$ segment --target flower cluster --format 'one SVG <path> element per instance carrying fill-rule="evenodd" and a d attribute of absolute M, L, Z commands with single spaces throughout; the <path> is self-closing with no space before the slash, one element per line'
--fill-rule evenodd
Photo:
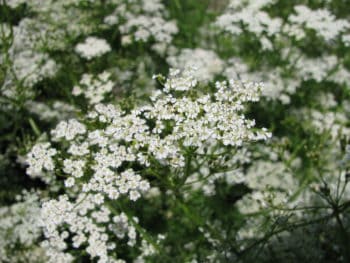
<path fill-rule="evenodd" d="M 48 122 L 55 120 L 65 120 L 70 118 L 74 116 L 74 112 L 78 110 L 73 106 L 65 102 L 59 101 L 57 100 L 52 103 L 52 105 L 49 105 L 46 103 L 34 101 L 29 101 L 26 103 L 26 107 L 28 111 L 38 116 L 40 120 Z"/>
<path fill-rule="evenodd" d="M 0 207 L 0 262 L 21 262 L 25 261 L 30 262 L 44 262 L 40 260 L 45 259 L 44 252 L 37 244 L 37 240 L 41 236 L 40 221 L 40 215 L 39 194 L 34 192 L 24 192 L 22 195 L 17 197 L 17 203 L 9 206 Z M 21 253 L 21 258 L 18 258 L 15 252 Z"/>
<path fill-rule="evenodd" d="M 69 119 L 71 120 L 60 122 L 55 129 L 51 131 L 52 137 L 53 135 L 53 140 L 60 141 L 62 138 L 68 141 L 72 140 L 78 135 L 84 134 L 86 133 L 86 129 L 85 125 L 74 119 Z"/>
<path fill-rule="evenodd" d="M 318 35 L 327 41 L 335 40 L 341 33 L 345 32 L 350 29 L 350 24 L 347 20 L 343 19 L 337 19 L 329 10 L 325 9 L 321 9 L 313 10 L 306 6 L 302 5 L 298 5 L 294 7 L 295 13 L 291 15 L 288 19 L 289 23 L 285 30 L 289 35 L 294 37 L 299 40 L 305 38 L 306 34 L 304 28 L 309 29 L 314 31 Z"/>
<path fill-rule="evenodd" d="M 270 38 L 280 32 L 282 25 L 282 19 L 278 18 L 272 18 L 269 14 L 262 10 L 263 8 L 268 6 L 272 4 L 275 0 L 244 1 L 240 1 L 232 0 L 229 5 L 227 11 L 222 15 L 217 18 L 216 25 L 229 33 L 234 35 L 238 35 L 242 33 L 246 30 L 256 35 L 259 39 L 263 48 L 269 50 L 274 49 Z"/>
<path fill-rule="evenodd" d="M 86 60 L 91 60 L 92 58 L 99 57 L 110 51 L 111 51 L 110 45 L 108 44 L 106 40 L 97 38 L 95 37 L 87 37 L 84 42 L 79 44 L 76 46 L 75 51 L 82 57 L 88 59 Z"/>
<path fill-rule="evenodd" d="M 74 202 L 70 201 L 68 197 L 64 195 L 57 200 L 51 200 L 43 204 L 41 212 L 41 222 L 45 229 L 44 233 L 47 240 L 42 243 L 42 247 L 47 250 L 46 254 L 50 257 L 48 262 L 72 262 L 74 258 L 71 254 L 64 252 L 67 247 L 66 239 L 72 238 L 72 247 L 77 248 L 84 247 L 91 258 L 98 258 L 98 263 L 109 262 L 125 262 L 116 260 L 109 256 L 116 249 L 116 244 L 110 241 L 115 237 L 122 239 L 127 236 L 129 246 L 135 246 L 137 237 L 135 228 L 129 222 L 129 220 L 124 213 L 117 215 L 112 215 L 108 207 L 102 204 L 104 201 L 102 196 L 98 194 L 79 194 Z M 137 222 L 137 218 L 133 218 L 134 221 Z M 65 224 L 68 228 L 62 228 Z"/>
<path fill-rule="evenodd" d="M 298 88 L 306 81 L 313 80 L 320 82 L 327 80 L 341 85 L 346 84 L 349 71 L 344 64 L 343 58 L 338 58 L 336 54 L 328 53 L 310 57 L 303 50 L 303 44 L 295 42 L 293 36 L 298 41 L 312 36 L 309 31 L 314 31 L 316 35 L 320 37 L 320 41 L 325 41 L 324 45 L 329 45 L 350 28 L 347 20 L 343 19 L 338 19 L 327 9 L 321 9 L 313 10 L 303 5 L 298 5 L 294 6 L 295 14 L 290 12 L 285 22 L 282 24 L 283 18 L 269 14 L 276 1 L 252 1 L 242 2 L 233 0 L 224 14 L 217 18 L 216 25 L 222 30 L 228 32 L 238 44 L 248 40 L 241 37 L 240 32 L 247 30 L 252 34 L 251 44 L 258 40 L 260 43 L 261 52 L 268 52 L 273 51 L 279 54 L 279 61 L 275 64 L 262 63 L 261 67 L 248 63 L 240 58 L 238 52 L 237 56 L 230 59 L 224 73 L 228 77 L 236 77 L 253 81 L 262 81 L 267 83 L 264 95 L 271 100 L 278 100 L 284 104 L 291 104 L 291 95 L 295 94 Z M 265 22 L 258 18 L 265 17 Z"/>
<path fill-rule="evenodd" d="M 28 154 L 26 159 L 29 166 L 27 169 L 27 174 L 33 177 L 38 177 L 43 175 L 43 172 L 50 172 L 54 170 L 54 161 L 52 157 L 56 155 L 57 151 L 51 147 L 50 143 L 39 143 L 34 146 Z"/>
<path fill-rule="evenodd" d="M 22 4 L 23 4 L 27 1 L 21 0 L 8 0 L 10 1 L 6 1 L 6 4 L 12 8 L 15 8 Z"/>
<path fill-rule="evenodd" d="M 46 54 L 40 51 L 37 51 L 34 47 L 33 41 L 22 35 L 27 33 L 21 22 L 19 25 L 18 25 L 10 29 L 10 26 L 5 24 L 0 24 L 0 29 L 2 33 L 2 37 L 0 43 L 6 45 L 8 40 L 12 43 L 5 52 L 0 53 L 0 62 L 4 65 L 5 75 L 0 87 L 0 91 L 2 95 L 10 98 L 15 99 L 20 96 L 29 97 L 33 96 L 33 91 L 31 88 L 37 83 L 44 79 L 52 77 L 56 74 L 58 67 L 55 61 Z"/>
<path fill-rule="evenodd" d="M 174 68 L 179 68 L 184 69 L 192 67 L 196 68 L 195 77 L 199 80 L 204 82 L 208 82 L 214 79 L 215 75 L 221 72 L 224 64 L 222 60 L 211 50 L 207 50 L 199 48 L 194 49 L 182 49 L 179 55 L 170 56 L 167 60 L 170 65 Z"/>
<path fill-rule="evenodd" d="M 21 34 L 21 40 L 27 42 L 31 42 L 32 46 L 37 49 L 64 50 L 72 44 L 71 40 L 76 39 L 82 35 L 89 35 L 98 27 L 92 23 L 87 23 L 87 21 L 92 20 L 96 11 L 102 4 L 98 1 L 86 1 L 90 8 L 88 9 L 84 9 L 79 5 L 84 1 L 76 0 L 64 0 L 62 1 L 48 0 L 44 2 L 36 0 L 30 0 L 28 1 L 21 1 L 26 3 L 25 7 L 28 11 L 37 14 L 33 17 L 26 17 L 20 21 L 19 26 Z"/>
<path fill-rule="evenodd" d="M 151 38 L 160 43 L 165 43 L 169 44 L 172 40 L 174 33 L 175 35 L 178 31 L 175 21 L 167 21 L 164 19 L 167 15 L 165 9 L 165 7 L 160 0 L 136 0 L 138 1 L 129 0 L 124 3 L 119 3 L 113 13 L 105 17 L 104 22 L 110 26 L 118 25 L 119 29 L 123 36 L 122 43 L 126 45 L 132 43 L 133 40 L 138 41 L 146 42 Z"/>
<path fill-rule="evenodd" d="M 303 108 L 296 112 L 301 119 L 306 119 L 313 130 L 320 134 L 325 134 L 329 133 L 332 139 L 336 140 L 340 136 L 350 136 L 350 129 L 346 125 L 348 118 L 344 112 L 336 112 L 328 111 L 322 112 L 318 110 L 314 109 L 307 109 Z"/>
<path fill-rule="evenodd" d="M 103 100 L 106 95 L 112 91 L 114 84 L 110 79 L 111 74 L 107 72 L 104 72 L 96 76 L 89 74 L 84 74 L 81 79 L 78 85 L 74 86 L 73 89 L 72 94 L 76 96 L 82 95 L 88 100 L 90 104 L 94 104 L 99 103 Z"/>
<path fill-rule="evenodd" d="M 264 81 L 265 85 L 262 91 L 262 95 L 269 100 L 277 100 L 284 104 L 289 104 L 291 100 L 290 95 L 295 93 L 301 81 L 296 78 L 288 78 L 283 76 L 283 70 L 276 68 L 272 70 L 265 69 L 257 72 L 250 70 L 249 66 L 240 59 L 235 57 L 228 60 L 226 70 L 225 68 L 224 74 L 228 79 L 232 78 L 250 81 Z"/>
<path fill-rule="evenodd" d="M 168 79 L 158 76 L 164 83 L 164 90 L 157 91 L 152 97 L 152 104 L 138 107 L 127 113 L 117 106 L 97 104 L 95 109 L 88 114 L 85 124 L 73 119 L 59 123 L 51 133 L 54 141 L 63 144 L 59 151 L 49 147 L 49 143 L 35 145 L 28 157 L 29 174 L 38 174 L 42 171 L 51 171 L 55 168 L 55 173 L 65 175 L 65 187 L 75 192 L 82 192 L 72 203 L 67 196 L 61 196 L 58 201 L 52 200 L 44 204 L 43 210 L 46 232 L 52 250 L 48 253 L 51 258 L 60 258 L 67 261 L 72 260 L 71 256 L 63 252 L 67 246 L 65 241 L 69 236 L 68 232 L 57 233 L 57 228 L 63 224 L 68 224 L 71 233 L 76 234 L 73 238 L 74 246 L 79 246 L 88 241 L 87 251 L 92 258 L 99 257 L 100 262 L 106 262 L 109 248 L 106 234 L 101 234 L 106 230 L 94 224 L 95 221 L 100 223 L 109 222 L 109 203 L 126 195 L 134 202 L 150 189 L 150 182 L 145 178 L 147 169 L 154 161 L 178 170 L 186 165 L 186 148 L 199 148 L 209 144 L 221 144 L 225 147 L 237 147 L 246 142 L 268 139 L 271 135 L 265 130 L 254 129 L 255 121 L 247 120 L 241 113 L 246 102 L 259 100 L 260 83 L 216 82 L 216 91 L 213 97 L 201 93 L 197 86 L 198 81 L 193 75 L 191 70 L 173 70 Z M 55 167 L 52 157 L 58 160 Z M 192 98 L 185 94 L 192 93 Z M 68 142 L 69 148 L 63 146 Z M 59 162 L 64 158 L 62 166 Z M 121 219 L 114 219 L 114 223 Z M 98 205 L 100 210 L 96 211 Z"/>
<path fill-rule="evenodd" d="M 252 189 L 252 193 L 244 196 L 245 197 L 236 203 L 242 214 L 258 213 L 262 208 L 268 208 L 288 203 L 288 205 L 292 206 L 294 202 L 288 202 L 289 198 L 299 190 L 299 182 L 293 176 L 293 169 L 297 169 L 301 163 L 299 159 L 292 160 L 289 154 L 286 153 L 285 159 L 280 161 L 276 153 L 267 148 L 266 151 L 270 150 L 267 161 L 255 161 L 247 171 L 244 177 L 244 181 L 249 188 Z M 287 166 L 285 160 L 292 161 L 290 167 Z"/>

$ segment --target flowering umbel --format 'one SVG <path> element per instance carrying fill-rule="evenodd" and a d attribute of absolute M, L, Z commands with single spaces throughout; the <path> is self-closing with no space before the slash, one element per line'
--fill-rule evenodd
<path fill-rule="evenodd" d="M 145 171 L 154 169 L 155 164 L 168 168 L 170 172 L 169 176 L 185 176 L 186 154 L 188 148 L 197 149 L 206 145 L 220 145 L 224 147 L 237 147 L 246 142 L 267 139 L 271 135 L 267 131 L 254 128 L 255 122 L 247 119 L 243 116 L 244 103 L 258 100 L 261 84 L 257 83 L 216 82 L 214 95 L 205 94 L 198 88 L 201 83 L 194 77 L 192 68 L 184 71 L 171 70 L 169 78 L 157 77 L 163 83 L 164 88 L 155 92 L 149 105 L 137 107 L 129 111 L 123 110 L 120 106 L 97 104 L 87 117 L 79 121 L 74 119 L 60 122 L 51 134 L 57 148 L 50 148 L 48 143 L 36 145 L 29 154 L 30 159 L 28 171 L 36 170 L 36 177 L 41 166 L 43 179 L 47 171 L 55 171 L 57 183 L 61 182 L 59 176 L 65 176 L 64 184 L 67 192 L 79 193 L 70 198 L 66 195 L 60 196 L 59 201 L 51 200 L 43 205 L 43 221 L 46 228 L 45 232 L 49 242 L 44 245 L 49 248 L 49 255 L 53 261 L 61 256 L 63 261 L 68 261 L 73 257 L 62 252 L 66 249 L 65 240 L 71 234 L 77 248 L 88 242 L 86 250 L 92 258 L 99 257 L 100 262 L 108 262 L 108 250 L 115 248 L 108 245 L 109 235 L 107 230 L 114 224 L 109 207 L 115 200 L 126 197 L 134 202 L 150 189 L 149 174 Z M 93 225 L 98 222 L 107 223 L 105 228 Z M 37 153 L 39 148 L 41 153 L 50 152 L 49 156 Z M 103 215 L 103 220 L 95 221 L 97 213 L 99 218 Z M 63 225 L 68 225 L 68 229 L 61 230 Z"/>

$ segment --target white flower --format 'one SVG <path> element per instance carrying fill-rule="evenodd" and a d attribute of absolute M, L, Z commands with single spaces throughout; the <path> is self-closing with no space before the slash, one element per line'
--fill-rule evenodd
<path fill-rule="evenodd" d="M 105 17 L 104 23 L 110 26 L 116 25 L 118 24 L 119 29 L 122 34 L 122 44 L 125 45 L 132 43 L 132 38 L 136 41 L 140 41 L 145 42 L 152 39 L 159 43 L 164 43 L 169 44 L 172 40 L 173 37 L 178 31 L 175 21 L 166 21 L 167 14 L 166 13 L 165 7 L 160 0 L 142 0 L 140 1 L 128 1 L 125 3 L 119 3 L 113 13 Z"/>
<path fill-rule="evenodd" d="M 17 202 L 8 206 L 4 206 L 0 207 L 0 262 L 19 262 L 24 260 L 28 262 L 42 262 L 46 261 L 44 250 L 37 246 L 39 238 L 42 234 L 42 230 L 40 226 L 40 214 L 39 193 L 35 192 L 24 192 L 21 195 L 16 197 Z"/>
<path fill-rule="evenodd" d="M 342 36 L 342 41 L 344 42 L 345 46 L 349 47 L 350 45 L 350 34 L 347 34 Z"/>
<path fill-rule="evenodd" d="M 114 83 L 110 80 L 111 74 L 106 71 L 96 76 L 94 76 L 90 74 L 84 74 L 78 85 L 73 88 L 72 94 L 76 96 L 81 95 L 82 95 L 87 98 L 90 104 L 95 104 L 99 103 L 104 99 L 105 95 L 111 92 L 113 87 Z"/>
<path fill-rule="evenodd" d="M 41 223 L 44 228 L 44 233 L 47 240 L 42 245 L 45 249 L 50 262 L 72 262 L 73 256 L 64 252 L 67 247 L 66 242 L 67 236 L 72 235 L 73 247 L 78 248 L 87 244 L 86 251 L 92 259 L 99 258 L 99 262 L 116 262 L 109 253 L 113 254 L 114 246 L 109 245 L 109 240 L 117 238 L 122 239 L 127 235 L 129 239 L 127 244 L 135 245 L 137 236 L 135 228 L 129 224 L 127 217 L 122 213 L 111 218 L 111 212 L 107 207 L 103 205 L 103 196 L 98 194 L 96 195 L 91 194 L 89 195 L 80 194 L 74 202 L 70 201 L 66 195 L 60 196 L 58 200 L 51 200 L 44 203 L 41 212 Z"/>
<path fill-rule="evenodd" d="M 26 160 L 29 166 L 27 169 L 27 174 L 33 177 L 35 177 L 39 176 L 45 171 L 53 171 L 55 167 L 54 162 L 52 157 L 56 155 L 57 151 L 51 147 L 50 143 L 39 143 L 34 146 L 28 154 Z"/>
<path fill-rule="evenodd" d="M 202 148 L 210 145 L 231 148 L 241 147 L 243 143 L 259 140 L 265 140 L 272 135 L 264 129 L 255 129 L 255 121 L 246 119 L 242 113 L 246 102 L 258 101 L 262 84 L 253 82 L 239 83 L 232 80 L 228 81 L 216 82 L 212 96 L 202 93 L 198 86 L 198 80 L 194 75 L 193 69 L 183 71 L 174 69 L 170 71 L 170 76 L 165 82 L 163 89 L 158 91 L 152 98 L 152 104 L 137 106 L 126 113 L 114 105 L 96 104 L 92 113 L 80 122 L 74 119 L 62 122 L 52 131 L 53 140 L 62 146 L 56 168 L 60 175 L 66 175 L 65 187 L 79 195 L 62 196 L 57 200 L 51 200 L 44 203 L 42 211 L 43 224 L 47 241 L 47 253 L 52 261 L 58 254 L 61 258 L 70 257 L 64 252 L 67 248 L 67 236 L 72 237 L 74 247 L 84 246 L 85 251 L 92 257 L 107 263 L 110 258 L 109 251 L 114 249 L 107 244 L 112 231 L 112 238 L 129 238 L 127 244 L 133 247 L 136 243 L 136 229 L 128 224 L 129 218 L 122 214 L 111 219 L 111 205 L 122 196 L 134 202 L 144 196 L 151 188 L 148 178 L 144 178 L 145 172 L 155 162 L 168 167 L 169 171 L 181 176 L 185 175 L 186 151 L 189 147 Z M 203 187 L 206 194 L 213 194 L 215 190 L 214 183 Z M 107 75 L 100 78 L 108 79 Z"/>
<path fill-rule="evenodd" d="M 326 79 L 331 71 L 338 65 L 338 60 L 336 56 L 332 55 L 328 56 L 325 56 L 314 59 L 309 59 L 305 57 L 302 57 L 297 60 L 295 66 L 297 69 L 297 73 L 300 77 L 300 78 L 304 80 L 311 79 L 317 80 L 315 81 L 320 82 Z"/>
<path fill-rule="evenodd" d="M 81 123 L 74 119 L 71 119 L 67 121 L 63 121 L 58 124 L 55 129 L 51 131 L 54 140 L 59 140 L 63 138 L 69 141 L 69 140 L 73 140 L 77 135 L 86 133 L 86 129 L 85 125 Z"/>
<path fill-rule="evenodd" d="M 74 177 L 79 178 L 83 176 L 83 169 L 85 166 L 86 161 L 84 160 L 77 160 L 65 159 L 63 163 L 63 171 L 68 174 Z"/>
<path fill-rule="evenodd" d="M 302 35 L 298 37 L 298 33 L 300 29 L 303 29 L 303 27 L 314 30 L 316 34 L 328 41 L 334 40 L 338 35 L 347 30 L 350 29 L 350 24 L 347 20 L 341 19 L 337 19 L 329 10 L 325 9 L 319 9 L 313 10 L 306 6 L 302 5 L 298 5 L 294 7 L 296 14 L 293 14 L 287 19 L 291 26 L 287 27 L 285 31 L 291 35 L 295 35 L 300 39 Z"/>
<path fill-rule="evenodd" d="M 192 67 L 196 69 L 193 73 L 194 77 L 200 81 L 207 82 L 213 79 L 215 75 L 221 72 L 223 68 L 223 61 L 218 57 L 216 53 L 210 50 L 201 49 L 200 47 L 195 49 L 182 49 L 178 56 L 174 56 L 168 57 L 167 61 L 171 66 L 175 68 L 186 69 Z"/>
<path fill-rule="evenodd" d="M 230 4 L 226 10 L 222 15 L 217 18 L 216 25 L 223 30 L 233 35 L 238 35 L 246 30 L 253 33 L 258 37 L 259 37 L 263 47 L 266 49 L 271 49 L 270 43 L 268 43 L 268 39 L 265 37 L 271 37 L 275 35 L 280 32 L 282 25 L 282 19 L 269 16 L 267 12 L 263 11 L 263 8 L 266 7 L 274 1 L 258 1 L 254 0 L 242 1 L 231 0 Z"/>
<path fill-rule="evenodd" d="M 75 183 L 75 179 L 73 177 L 69 177 L 69 178 L 64 181 L 66 182 L 64 182 L 66 187 L 69 188 L 73 186 L 74 186 Z"/>
<path fill-rule="evenodd" d="M 93 58 L 102 56 L 102 55 L 111 51 L 111 47 L 110 46 L 107 42 L 106 40 L 97 38 L 95 37 L 88 37 L 85 41 L 84 43 L 81 43 L 77 45 L 75 49 L 78 54 L 84 58 L 90 60 Z"/>
<path fill-rule="evenodd" d="M 67 103 L 60 101 L 55 101 L 51 106 L 46 103 L 35 101 L 27 101 L 26 106 L 27 110 L 32 113 L 38 115 L 39 118 L 44 121 L 48 122 L 56 120 L 61 120 L 70 119 L 68 118 L 75 114 L 74 113 L 76 109 L 71 105 Z"/>
<path fill-rule="evenodd" d="M 12 8 L 15 8 L 20 5 L 27 2 L 25 1 L 27 0 L 7 0 L 6 3 L 6 4 Z"/>

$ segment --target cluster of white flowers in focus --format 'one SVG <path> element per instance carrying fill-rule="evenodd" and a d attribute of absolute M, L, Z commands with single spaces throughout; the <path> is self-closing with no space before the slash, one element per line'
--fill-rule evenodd
<path fill-rule="evenodd" d="M 158 75 L 158 80 L 164 83 L 164 88 L 155 92 L 151 99 L 151 104 L 137 107 L 125 113 L 119 106 L 96 104 L 93 111 L 88 114 L 86 119 L 61 121 L 51 133 L 57 150 L 51 147 L 49 143 L 40 143 L 34 146 L 28 157 L 28 174 L 39 176 L 41 172 L 56 170 L 59 176 L 65 176 L 65 187 L 80 195 L 72 199 L 65 195 L 45 203 L 43 209 L 43 218 L 46 236 L 48 240 L 44 245 L 52 262 L 71 262 L 73 256 L 64 252 L 67 246 L 65 240 L 72 236 L 74 247 L 80 247 L 87 242 L 86 252 L 93 258 L 98 257 L 100 262 L 111 262 L 107 252 L 115 247 L 108 242 L 107 226 L 101 226 L 109 223 L 108 229 L 114 225 L 126 224 L 126 217 L 114 218 L 110 224 L 111 214 L 110 206 L 117 199 L 124 197 L 134 202 L 150 190 L 147 171 L 155 162 L 178 171 L 185 167 L 186 147 L 201 148 L 206 145 L 224 145 L 224 147 L 238 147 L 247 142 L 267 139 L 272 135 L 264 129 L 255 128 L 255 122 L 244 117 L 243 112 L 246 102 L 258 101 L 262 83 L 237 83 L 232 81 L 216 82 L 216 91 L 213 95 L 203 94 L 197 89 L 198 81 L 193 74 L 193 70 L 172 70 L 168 79 Z M 134 244 L 135 230 L 126 225 L 130 245 Z M 61 225 L 68 225 L 68 230 L 60 232 Z M 58 160 L 54 166 L 54 158 Z"/>
<path fill-rule="evenodd" d="M 97 38 L 95 37 L 87 37 L 84 42 L 77 45 L 75 49 L 76 52 L 82 57 L 88 59 L 86 60 L 91 60 L 92 58 L 99 57 L 111 51 L 111 47 L 110 46 L 107 42 L 106 40 Z"/>
<path fill-rule="evenodd" d="M 164 84 L 164 91 L 157 91 L 152 98 L 152 105 L 139 107 L 126 114 L 116 106 L 97 104 L 94 110 L 88 115 L 89 121 L 104 123 L 104 128 L 89 130 L 85 125 L 74 119 L 59 123 L 52 132 L 53 140 L 58 141 L 64 139 L 78 146 L 87 142 L 90 146 L 97 145 L 100 150 L 91 153 L 95 162 L 91 168 L 95 171 L 93 183 L 98 185 L 104 181 L 106 189 L 110 188 L 109 182 L 115 173 L 110 168 L 116 169 L 121 166 L 123 162 L 133 162 L 137 161 L 144 165 L 149 165 L 149 156 L 154 156 L 157 160 L 175 167 L 182 167 L 184 163 L 184 158 L 181 146 L 201 146 L 209 140 L 221 141 L 224 145 L 239 146 L 246 141 L 254 141 L 268 138 L 270 134 L 263 130 L 254 129 L 255 121 L 246 120 L 241 112 L 244 108 L 245 102 L 258 100 L 261 87 L 260 83 L 237 83 L 233 81 L 216 83 L 216 92 L 214 96 L 196 94 L 198 98 L 192 99 L 188 96 L 174 97 L 173 91 L 182 91 L 184 96 L 187 92 L 196 92 L 195 88 L 197 81 L 190 71 L 181 72 L 176 70 L 171 72 L 169 79 Z M 175 124 L 170 131 L 166 131 L 166 125 L 169 121 Z M 153 129 L 147 125 L 150 121 L 154 123 Z M 29 168 L 37 166 L 32 162 Z M 119 142 L 126 142 L 126 146 Z"/>
<path fill-rule="evenodd" d="M 125 261 L 115 259 L 109 256 L 109 252 L 113 252 L 116 247 L 116 243 L 111 241 L 116 238 L 121 239 L 128 238 L 128 246 L 135 246 L 137 236 L 135 227 L 131 225 L 127 216 L 123 212 L 117 215 L 113 215 L 108 207 L 103 205 L 104 200 L 102 195 L 98 194 L 79 194 L 75 201 L 70 201 L 66 195 L 60 196 L 59 200 L 51 200 L 44 203 L 41 212 L 41 223 L 44 228 L 44 233 L 47 240 L 42 243 L 42 247 L 46 250 L 50 262 L 55 263 L 57 262 L 62 263 L 72 262 L 74 258 L 71 254 L 64 252 L 67 247 L 66 239 L 70 237 L 72 240 L 72 246 L 77 249 L 83 247 L 92 259 L 97 257 L 99 263 L 105 263 L 109 262 L 120 263 Z M 138 223 L 138 219 L 134 217 L 132 220 Z M 69 227 L 64 228 L 65 225 Z"/>
<path fill-rule="evenodd" d="M 75 119 L 71 119 L 67 121 L 63 121 L 58 124 L 55 129 L 51 131 L 54 140 L 59 140 L 63 138 L 69 141 L 69 140 L 73 140 L 77 135 L 86 133 L 86 126 Z"/>
<path fill-rule="evenodd" d="M 37 143 L 31 150 L 28 154 L 26 159 L 28 166 L 26 173 L 32 177 L 38 177 L 42 176 L 44 172 L 48 172 L 53 171 L 55 166 L 54 163 L 53 156 L 57 155 L 57 150 L 51 148 L 51 144 L 49 143 Z"/>

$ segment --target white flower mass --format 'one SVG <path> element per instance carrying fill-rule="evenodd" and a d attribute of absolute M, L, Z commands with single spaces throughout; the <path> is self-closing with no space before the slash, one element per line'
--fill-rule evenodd
<path fill-rule="evenodd" d="M 64 156 L 63 166 L 53 166 L 52 156 L 57 154 L 57 150 L 49 147 L 49 143 L 36 145 L 30 154 L 28 172 L 39 174 L 48 170 L 59 169 L 65 174 L 65 187 L 70 188 L 75 186 L 81 193 L 74 203 L 69 202 L 67 196 L 61 196 L 59 201 L 52 200 L 45 203 L 43 209 L 46 233 L 50 241 L 48 257 L 53 261 L 58 259 L 71 261 L 73 257 L 63 252 L 66 248 L 64 232 L 60 234 L 55 229 L 64 223 L 76 234 L 72 240 L 77 240 L 73 245 L 79 247 L 83 242 L 88 241 L 87 253 L 93 258 L 99 256 L 99 262 L 108 262 L 108 249 L 107 238 L 106 229 L 95 226 L 91 218 L 87 217 L 87 211 L 94 210 L 91 216 L 103 222 L 108 222 L 110 212 L 107 205 L 113 200 L 126 196 L 134 202 L 150 189 L 150 182 L 141 176 L 139 171 L 131 168 L 123 169 L 126 163 L 149 167 L 155 160 L 174 169 L 185 167 L 186 159 L 183 152 L 184 147 L 202 147 L 208 143 L 221 143 L 225 146 L 237 147 L 248 141 L 266 140 L 272 135 L 264 130 L 254 130 L 255 121 L 248 120 L 240 113 L 244 108 L 244 103 L 251 101 L 258 101 L 261 84 L 253 83 L 217 82 L 214 97 L 202 94 L 197 90 L 198 80 L 192 75 L 193 69 L 182 71 L 174 70 L 165 82 L 164 91 L 157 92 L 152 98 L 152 105 L 141 106 L 127 113 L 112 105 L 97 104 L 94 110 L 88 114 L 88 121 L 85 125 L 74 119 L 60 122 L 52 132 L 53 140 L 60 142 L 68 142 L 72 144 L 66 153 L 60 152 L 56 158 L 60 159 Z M 105 128 L 89 130 L 89 124 L 101 123 Z M 175 124 L 170 133 L 165 130 L 167 121 Z M 198 93 L 193 99 L 185 96 L 188 92 Z M 101 211 L 95 211 L 94 204 L 99 205 Z M 174 96 L 174 92 L 182 92 L 181 96 Z M 153 128 L 149 127 L 149 122 L 156 123 Z M 84 233 L 88 233 L 90 237 L 86 237 Z"/>
<path fill-rule="evenodd" d="M 88 59 L 86 60 L 90 60 L 94 58 L 99 57 L 110 51 L 111 51 L 110 45 L 108 44 L 106 40 L 97 38 L 95 37 L 88 37 L 84 42 L 77 45 L 75 49 L 76 52 L 82 57 Z"/>

